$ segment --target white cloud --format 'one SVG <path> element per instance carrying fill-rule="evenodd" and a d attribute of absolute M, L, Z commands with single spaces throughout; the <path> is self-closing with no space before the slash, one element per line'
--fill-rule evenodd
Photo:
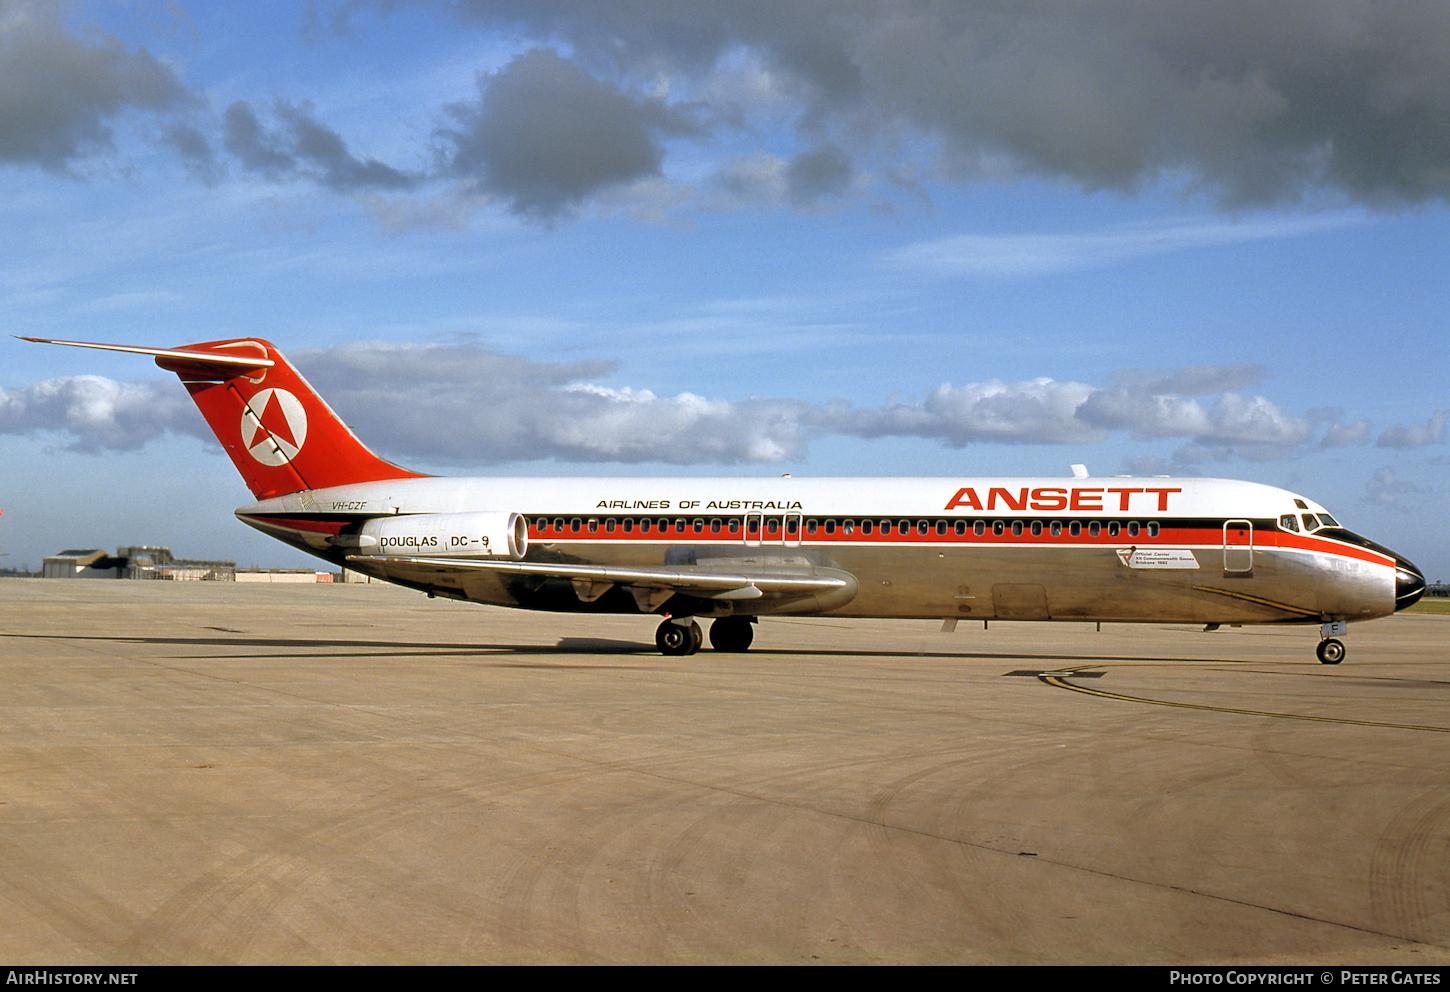
<path fill-rule="evenodd" d="M 1371 478 L 1366 484 L 1361 501 L 1374 506 L 1396 510 L 1404 510 L 1408 501 L 1413 503 L 1413 497 L 1424 495 L 1425 491 L 1409 481 L 1400 479 L 1391 468 L 1385 466 L 1376 470 Z"/>
<path fill-rule="evenodd" d="M 178 384 L 159 381 L 122 383 L 100 376 L 84 375 L 52 378 L 21 389 L 0 389 L 0 434 L 27 435 L 55 431 L 71 438 L 70 449 L 94 454 L 103 450 L 126 450 L 138 448 L 168 431 L 210 438 L 205 425 Z"/>
<path fill-rule="evenodd" d="M 1396 425 L 1383 432 L 1376 442 L 1378 446 L 1390 448 L 1412 448 L 1445 441 L 1447 434 L 1447 424 L 1450 424 L 1450 409 L 1435 411 L 1424 425 Z"/>
<path fill-rule="evenodd" d="M 1366 418 L 1361 418 L 1348 425 L 1337 423 L 1330 424 L 1318 445 L 1324 448 L 1339 447 L 1363 443 L 1367 441 L 1371 428 L 1371 422 Z"/>
<path fill-rule="evenodd" d="M 1178 219 L 1106 229 L 1094 232 L 1032 235 L 959 235 L 922 242 L 898 249 L 887 258 L 894 266 L 938 276 L 1025 277 L 1108 267 L 1129 260 L 1226 245 L 1303 236 L 1360 222 L 1358 216 L 1339 214 L 1238 221 L 1230 219 Z"/>
<path fill-rule="evenodd" d="M 1318 444 L 1348 444 L 1368 431 L 1367 421 L 1341 427 L 1337 412 L 1317 410 L 1303 417 L 1287 413 L 1265 396 L 1222 391 L 1208 398 L 1139 390 L 1172 383 L 1198 390 L 1255 377 L 1248 365 L 1121 373 L 1113 379 L 1139 385 L 1107 388 L 1043 378 L 1017 382 L 943 383 L 921 399 L 861 408 L 843 402 L 820 404 L 782 397 L 710 398 L 687 392 L 665 397 L 647 389 L 602 384 L 617 368 L 608 361 L 538 362 L 469 345 L 349 344 L 294 352 L 298 367 L 363 439 L 391 459 L 465 465 L 536 461 L 695 464 L 775 463 L 804 457 L 810 439 L 828 436 L 922 438 L 955 448 L 978 444 L 1093 444 L 1120 432 L 1142 438 L 1180 438 L 1186 443 L 1173 457 L 1180 466 L 1235 457 L 1258 460 L 1292 457 L 1314 445 L 1315 423 L 1336 419 Z M 138 447 L 165 431 L 206 435 L 178 385 L 156 382 L 122 384 L 96 376 L 75 376 L 0 393 L 0 433 L 65 432 L 79 451 Z M 1419 444 L 1442 436 L 1450 411 L 1440 411 L 1424 429 L 1400 429 Z"/>

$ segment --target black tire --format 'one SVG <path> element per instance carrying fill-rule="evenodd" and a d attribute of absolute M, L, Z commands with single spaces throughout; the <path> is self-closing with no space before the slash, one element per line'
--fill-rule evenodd
<path fill-rule="evenodd" d="M 686 656 L 696 653 L 703 642 L 703 634 L 697 622 L 683 625 L 666 620 L 656 630 L 656 645 L 663 654 L 674 656 Z"/>
<path fill-rule="evenodd" d="M 1328 665 L 1335 665 L 1341 663 L 1347 652 L 1345 646 L 1339 639 L 1331 638 L 1320 642 L 1316 650 L 1317 657 L 1321 663 Z"/>
<path fill-rule="evenodd" d="M 747 651 L 753 640 L 753 624 L 746 617 L 727 617 L 718 619 L 712 622 L 709 632 L 710 643 L 715 650 L 723 652 L 738 653 Z"/>

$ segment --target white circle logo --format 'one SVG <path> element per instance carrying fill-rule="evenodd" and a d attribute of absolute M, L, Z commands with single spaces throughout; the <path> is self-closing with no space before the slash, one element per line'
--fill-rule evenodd
<path fill-rule="evenodd" d="M 297 455 L 305 441 L 307 426 L 306 412 L 302 402 L 292 393 L 284 389 L 269 388 L 254 394 L 242 411 L 241 432 L 243 443 L 253 458 L 262 464 L 272 466 L 284 465 Z"/>

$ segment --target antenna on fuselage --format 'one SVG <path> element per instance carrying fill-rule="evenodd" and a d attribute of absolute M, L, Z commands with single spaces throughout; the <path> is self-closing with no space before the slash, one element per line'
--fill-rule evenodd
<path fill-rule="evenodd" d="M 1071 464 L 1072 474 L 1074 478 L 1084 479 L 1089 477 L 1089 473 L 1087 467 L 1082 464 Z"/>

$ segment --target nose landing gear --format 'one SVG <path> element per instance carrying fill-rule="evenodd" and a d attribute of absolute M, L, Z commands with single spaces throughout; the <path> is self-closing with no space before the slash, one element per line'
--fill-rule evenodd
<path fill-rule="evenodd" d="M 1316 650 L 1316 654 L 1320 662 L 1327 665 L 1335 665 L 1340 663 L 1344 658 L 1347 652 L 1344 643 L 1336 636 L 1347 633 L 1347 622 L 1341 621 L 1327 621 L 1321 624 L 1320 632 L 1321 640 Z"/>

